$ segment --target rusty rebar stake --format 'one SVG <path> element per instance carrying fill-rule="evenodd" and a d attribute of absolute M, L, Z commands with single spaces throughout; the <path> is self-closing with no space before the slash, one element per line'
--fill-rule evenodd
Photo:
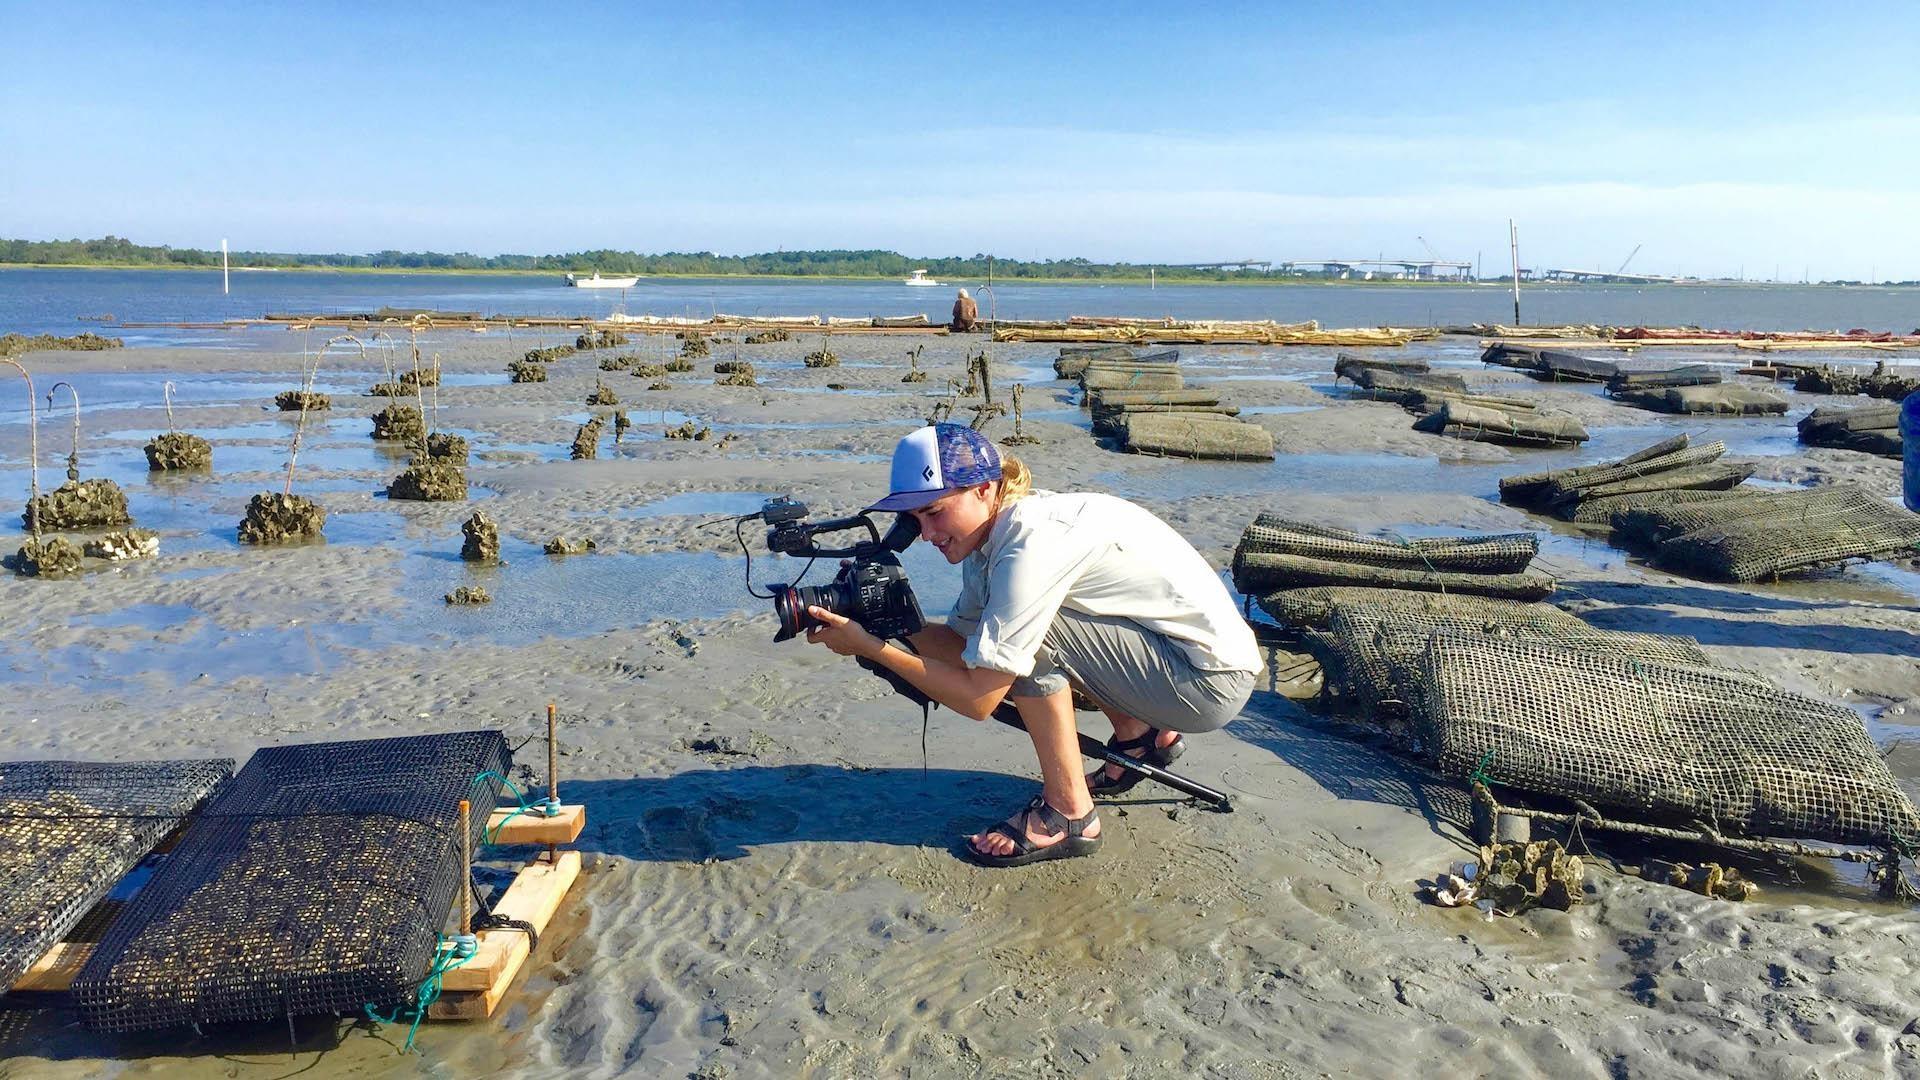
<path fill-rule="evenodd" d="M 558 795 L 557 762 L 557 712 L 555 703 L 549 702 L 547 712 L 548 795 L 545 806 L 545 814 L 550 817 L 558 816 L 562 810 Z M 550 843 L 546 846 L 549 865 L 556 865 L 558 859 L 557 844 Z"/>
<path fill-rule="evenodd" d="M 461 901 L 460 936 L 464 938 L 473 936 L 473 902 L 471 878 L 472 854 L 472 843 L 470 822 L 471 808 L 470 800 L 462 799 L 459 804 L 459 830 L 461 853 L 460 893 Z"/>

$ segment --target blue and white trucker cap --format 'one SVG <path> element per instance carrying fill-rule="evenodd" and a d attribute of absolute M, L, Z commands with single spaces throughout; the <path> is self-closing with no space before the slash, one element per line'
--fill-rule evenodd
<path fill-rule="evenodd" d="M 1002 478 L 1001 460 L 996 447 L 978 432 L 961 424 L 939 423 L 918 429 L 899 441 L 892 457 L 889 495 L 867 508 L 871 510 L 903 512 L 918 509 L 958 489 Z"/>

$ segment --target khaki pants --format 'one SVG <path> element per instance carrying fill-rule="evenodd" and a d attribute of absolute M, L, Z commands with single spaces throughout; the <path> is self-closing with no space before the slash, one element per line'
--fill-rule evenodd
<path fill-rule="evenodd" d="M 1046 635 L 1030 675 L 1016 679 L 1009 692 L 1015 698 L 1045 697 L 1074 685 L 1100 703 L 1157 728 L 1190 733 L 1203 733 L 1221 728 L 1241 712 L 1254 688 L 1257 673 L 1245 671 L 1209 671 L 1195 667 L 1172 638 L 1147 630 L 1131 619 L 1090 615 L 1062 608 Z"/>

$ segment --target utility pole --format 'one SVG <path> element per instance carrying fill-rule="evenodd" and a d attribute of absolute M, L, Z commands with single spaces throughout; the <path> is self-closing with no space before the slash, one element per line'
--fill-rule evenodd
<path fill-rule="evenodd" d="M 227 239 L 223 238 L 222 243 L 223 289 L 223 295 L 230 295 L 230 287 L 228 245 Z"/>
<path fill-rule="evenodd" d="M 1512 276 L 1514 323 L 1516 327 L 1521 325 L 1520 298 L 1520 274 L 1517 251 L 1517 226 L 1514 220 L 1510 218 L 1510 246 L 1512 262 Z"/>

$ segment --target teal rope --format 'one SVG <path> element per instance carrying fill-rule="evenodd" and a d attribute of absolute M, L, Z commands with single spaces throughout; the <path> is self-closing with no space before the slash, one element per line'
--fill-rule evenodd
<path fill-rule="evenodd" d="M 362 1006 L 367 1019 L 381 1024 L 396 1024 L 404 1017 L 410 1017 L 407 1038 L 402 1052 L 413 1050 L 419 1028 L 428 1015 L 431 1006 L 441 997 L 446 973 L 467 963 L 477 952 L 461 956 L 451 947 L 445 935 L 436 935 L 435 954 L 429 972 L 416 989 L 411 1002 L 396 1006 L 389 1015 L 383 1016 L 368 1002 Z M 518 806 L 491 830 L 483 829 L 483 841 L 490 845 L 496 843 L 500 831 L 507 823 L 531 809 L 524 792 L 509 778 L 500 773 L 489 770 L 476 776 L 470 784 L 470 789 L 490 779 L 496 780 L 515 797 Z"/>
<path fill-rule="evenodd" d="M 487 771 L 476 776 L 470 786 L 476 786 L 490 778 L 499 780 L 504 787 L 513 794 L 518 804 L 516 809 L 503 818 L 499 825 L 490 830 L 483 828 L 483 843 L 490 845 L 496 844 L 501 830 L 512 820 L 528 812 L 532 809 L 526 798 L 525 793 L 507 777 L 497 772 Z"/>
<path fill-rule="evenodd" d="M 375 1024 L 396 1024 L 402 1019 L 407 1019 L 407 1043 L 400 1052 L 410 1051 L 428 1012 L 440 998 L 449 971 L 464 965 L 479 953 L 468 953 L 464 957 L 451 948 L 444 933 L 434 935 L 434 962 L 413 992 L 412 1003 L 400 1003 L 384 1018 L 370 1001 L 360 1007 Z M 518 784 L 491 770 L 473 777 L 469 789 L 496 779 L 513 794 L 518 807 L 491 830 L 482 827 L 482 843 L 497 844 L 501 828 L 532 808 Z"/>
<path fill-rule="evenodd" d="M 446 973 L 463 965 L 477 953 L 460 956 L 443 935 L 436 935 L 435 957 L 428 974 L 415 991 L 413 1002 L 397 1005 L 390 1015 L 381 1016 L 370 1002 L 363 1006 L 367 1019 L 384 1024 L 398 1023 L 402 1017 L 411 1014 L 408 1030 L 403 1052 L 409 1052 L 413 1050 L 420 1026 L 441 994 Z"/>

